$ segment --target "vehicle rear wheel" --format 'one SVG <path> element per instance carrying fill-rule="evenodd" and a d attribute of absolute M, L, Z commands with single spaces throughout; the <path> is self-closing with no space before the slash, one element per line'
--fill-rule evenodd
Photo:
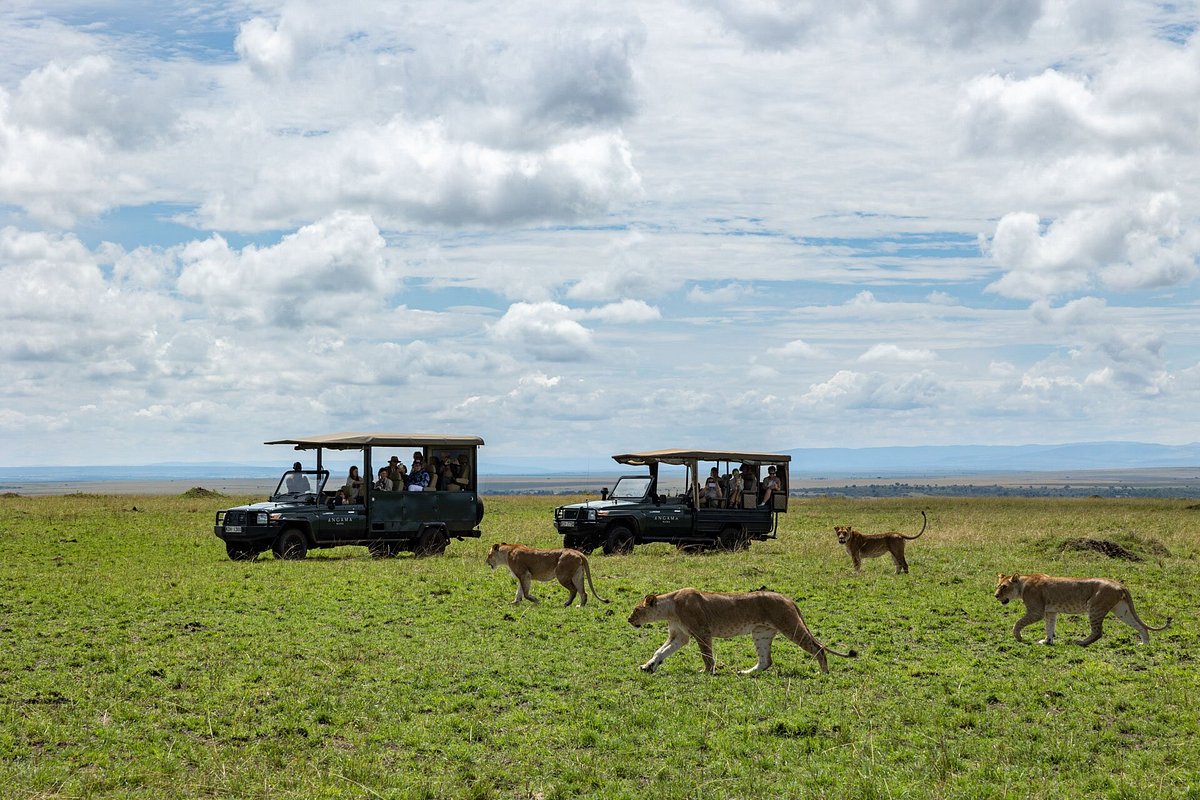
<path fill-rule="evenodd" d="M 444 553 L 449 542 L 449 537 L 444 528 L 432 527 L 426 529 L 420 536 L 414 552 L 419 557 L 439 555 Z"/>
<path fill-rule="evenodd" d="M 750 541 L 747 535 L 740 526 L 735 526 L 731 525 L 723 528 L 718 538 L 718 546 L 722 551 L 731 552 L 742 551 L 749 548 Z"/>
<path fill-rule="evenodd" d="M 274 556 L 279 559 L 296 560 L 305 558 L 308 550 L 307 541 L 302 531 L 297 528 L 288 528 L 281 532 L 272 546 Z"/>
<path fill-rule="evenodd" d="M 245 544 L 241 544 L 227 543 L 226 547 L 228 556 L 231 560 L 240 561 L 253 561 L 257 556 L 259 551 Z"/>
<path fill-rule="evenodd" d="M 632 553 L 635 543 L 634 533 L 627 527 L 620 524 L 611 528 L 603 547 L 604 555 L 626 555 Z"/>

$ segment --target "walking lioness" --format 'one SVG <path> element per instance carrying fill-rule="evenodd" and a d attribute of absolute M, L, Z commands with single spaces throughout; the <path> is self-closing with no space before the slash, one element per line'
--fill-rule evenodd
<path fill-rule="evenodd" d="M 488 565 L 493 569 L 502 564 L 506 565 L 519 583 L 514 605 L 525 599 L 540 602 L 530 594 L 531 580 L 546 581 L 556 579 L 571 593 L 564 606 L 571 606 L 577 594 L 581 597 L 580 606 L 586 605 L 588 600 L 584 579 L 597 599 L 604 603 L 610 602 L 599 596 L 594 587 L 587 558 L 579 551 L 565 548 L 553 549 L 537 549 L 518 544 L 499 543 L 492 546 L 486 558 Z"/>
<path fill-rule="evenodd" d="M 863 558 L 879 557 L 889 552 L 894 561 L 897 574 L 908 573 L 908 564 L 905 558 L 905 541 L 921 537 L 927 525 L 926 513 L 922 511 L 923 524 L 921 530 L 913 536 L 906 536 L 897 532 L 889 532 L 878 534 L 863 534 L 855 530 L 850 526 L 835 526 L 834 530 L 837 535 L 839 543 L 845 545 L 851 557 L 855 571 L 860 571 Z"/>
<path fill-rule="evenodd" d="M 772 640 L 778 634 L 782 634 L 816 657 L 823 673 L 829 673 L 826 652 L 842 657 L 856 657 L 856 652 L 841 653 L 828 648 L 816 639 L 808 629 L 794 601 L 784 595 L 768 591 L 757 591 L 746 593 L 707 593 L 689 587 L 664 594 L 646 596 L 630 614 L 629 623 L 635 627 L 661 620 L 668 621 L 668 639 L 640 669 L 653 673 L 667 657 L 694 638 L 700 649 L 706 672 L 715 673 L 716 667 L 712 646 L 713 637 L 726 638 L 747 634 L 752 636 L 758 653 L 758 664 L 741 672 L 745 674 L 768 669 L 772 663 Z"/>
<path fill-rule="evenodd" d="M 1021 636 L 1022 629 L 1044 617 L 1046 626 L 1046 637 L 1038 643 L 1049 645 L 1054 641 L 1057 614 L 1087 614 L 1092 633 L 1085 639 L 1075 640 L 1076 644 L 1087 646 L 1101 638 L 1103 618 L 1111 611 L 1121 620 L 1137 631 L 1141 644 L 1149 643 L 1149 631 L 1164 631 L 1171 623 L 1170 616 L 1161 627 L 1149 627 L 1136 614 L 1130 592 L 1119 582 L 1104 578 L 1082 578 L 1056 577 L 1043 574 L 1014 575 L 999 574 L 995 596 L 1003 605 L 1014 599 L 1020 599 L 1025 603 L 1026 614 L 1014 624 L 1013 633 L 1017 641 L 1024 641 Z"/>

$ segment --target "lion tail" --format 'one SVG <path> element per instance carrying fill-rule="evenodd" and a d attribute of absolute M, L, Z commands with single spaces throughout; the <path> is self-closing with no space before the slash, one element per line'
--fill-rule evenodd
<path fill-rule="evenodd" d="M 836 651 L 825 645 L 821 645 L 821 650 L 827 653 L 845 658 L 858 658 L 858 652 L 854 649 L 850 649 L 845 653 Z"/>
<path fill-rule="evenodd" d="M 588 585 L 591 590 L 593 596 L 602 603 L 608 603 L 611 601 L 600 596 L 595 588 L 593 583 L 589 564 L 585 557 L 583 565 L 585 575 Z"/>
<path fill-rule="evenodd" d="M 927 517 L 925 511 L 921 511 L 921 515 L 923 519 L 922 529 L 916 535 L 910 536 L 899 534 L 905 539 L 910 540 L 918 538 L 923 534 L 926 528 L 927 524 Z"/>

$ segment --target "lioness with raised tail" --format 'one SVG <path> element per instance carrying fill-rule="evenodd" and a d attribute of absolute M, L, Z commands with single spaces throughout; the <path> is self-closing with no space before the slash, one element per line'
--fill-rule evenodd
<path fill-rule="evenodd" d="M 580 606 L 586 606 L 588 599 L 585 582 L 597 599 L 604 603 L 610 602 L 599 596 L 594 587 L 587 558 L 579 551 L 567 548 L 541 549 L 518 544 L 497 543 L 492 546 L 486 558 L 487 564 L 493 569 L 502 564 L 506 565 L 518 583 L 517 595 L 512 604 L 518 604 L 525 598 L 535 603 L 539 602 L 530 592 L 532 580 L 543 581 L 558 580 L 570 593 L 564 606 L 570 606 L 578 594 L 581 598 Z"/>
<path fill-rule="evenodd" d="M 1091 627 L 1091 635 L 1084 639 L 1075 640 L 1076 645 L 1087 646 L 1101 638 L 1103 620 L 1110 611 L 1136 631 L 1141 643 L 1149 644 L 1149 631 L 1163 631 L 1172 623 L 1169 616 L 1161 627 L 1149 627 L 1137 616 L 1129 590 L 1117 581 L 1104 578 L 1084 578 L 1056 577 L 1038 573 L 1027 575 L 1000 573 L 994 597 L 1003 605 L 1014 599 L 1022 599 L 1026 610 L 1024 616 L 1015 623 L 1013 633 L 1017 641 L 1023 642 L 1021 632 L 1024 627 L 1045 618 L 1046 637 L 1038 643 L 1048 645 L 1054 643 L 1057 614 L 1083 614 L 1087 616 Z"/>
<path fill-rule="evenodd" d="M 837 535 L 839 543 L 846 546 L 856 572 L 861 570 L 862 559 L 882 556 L 886 553 L 891 555 L 894 561 L 896 574 L 909 573 L 908 564 L 905 557 L 905 541 L 920 538 L 927 526 L 927 516 L 922 510 L 921 514 L 923 521 L 922 528 L 917 534 L 909 536 L 893 531 L 877 534 L 864 534 L 857 531 L 850 526 L 835 526 L 834 530 Z"/>
<path fill-rule="evenodd" d="M 849 658 L 858 655 L 853 649 L 844 654 L 828 648 L 815 638 L 807 627 L 795 602 L 787 596 L 772 591 L 756 591 L 745 593 L 709 593 L 690 588 L 683 588 L 666 594 L 648 595 L 635 607 L 628 620 L 633 627 L 664 620 L 668 622 L 668 639 L 640 669 L 653 673 L 667 657 L 694 638 L 699 646 L 706 672 L 715 674 L 716 666 L 711 639 L 751 635 L 757 648 L 758 664 L 741 672 L 746 674 L 767 669 L 772 665 L 772 640 L 777 635 L 785 636 L 816 657 L 823 673 L 829 673 L 826 653 Z"/>

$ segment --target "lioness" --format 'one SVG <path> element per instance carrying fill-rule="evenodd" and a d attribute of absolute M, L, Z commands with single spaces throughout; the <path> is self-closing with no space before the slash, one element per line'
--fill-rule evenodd
<path fill-rule="evenodd" d="M 488 565 L 493 569 L 502 564 L 506 565 L 519 583 L 514 605 L 525 599 L 540 602 L 530 594 L 531 580 L 548 581 L 556 578 L 571 593 L 564 606 L 571 606 L 577 594 L 581 597 L 580 606 L 587 605 L 588 598 L 584 578 L 594 595 L 603 603 L 610 602 L 599 596 L 594 587 L 587 558 L 579 551 L 565 548 L 553 549 L 537 549 L 518 544 L 497 543 L 492 546 L 486 558 Z"/>
<path fill-rule="evenodd" d="M 1050 645 L 1054 640 L 1057 614 L 1087 614 L 1092 633 L 1085 639 L 1075 640 L 1076 644 L 1087 646 L 1101 638 L 1103 618 L 1111 611 L 1121 620 L 1136 630 L 1142 644 L 1149 644 L 1149 631 L 1161 631 L 1170 626 L 1170 616 L 1161 627 L 1149 627 L 1136 614 L 1130 592 L 1119 582 L 1104 578 L 1084 578 L 1056 577 L 1043 574 L 1014 575 L 999 574 L 995 596 L 1003 605 L 1017 597 L 1025 603 L 1026 614 L 1014 624 L 1013 633 L 1017 641 L 1022 641 L 1021 629 L 1045 617 L 1046 637 L 1038 643 Z"/>
<path fill-rule="evenodd" d="M 694 638 L 699 646 L 706 672 L 715 673 L 716 667 L 712 646 L 713 637 L 725 638 L 748 634 L 752 636 L 758 653 L 758 664 L 741 672 L 745 674 L 768 669 L 772 663 L 772 640 L 778 634 L 782 634 L 816 657 L 823 673 L 828 673 L 826 652 L 843 657 L 856 657 L 856 652 L 841 653 L 828 648 L 817 640 L 808 629 L 795 603 L 791 598 L 775 592 L 757 591 L 746 593 L 707 593 L 688 587 L 664 594 L 648 595 L 636 606 L 628 620 L 635 627 L 665 619 L 668 623 L 668 639 L 640 669 L 653 673 L 667 657 Z"/>
<path fill-rule="evenodd" d="M 834 530 L 837 535 L 839 543 L 845 545 L 851 557 L 855 571 L 860 571 L 863 558 L 879 557 L 886 553 L 890 553 L 895 564 L 897 574 L 909 572 L 905 554 L 905 541 L 915 539 L 922 535 L 927 525 L 927 516 L 922 510 L 923 525 L 917 535 L 907 536 L 894 531 L 877 534 L 864 534 L 854 530 L 851 526 L 835 526 Z"/>

